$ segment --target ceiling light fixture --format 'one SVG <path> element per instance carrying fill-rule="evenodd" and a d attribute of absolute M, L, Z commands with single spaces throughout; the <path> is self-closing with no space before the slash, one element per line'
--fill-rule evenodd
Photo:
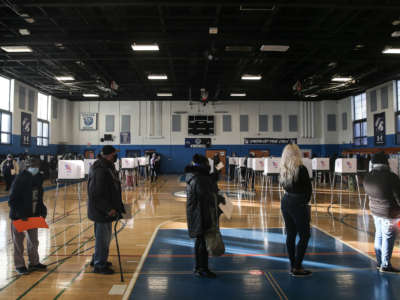
<path fill-rule="evenodd" d="M 24 13 L 20 15 L 26 22 L 31 24 L 35 22 L 35 20 L 28 14 Z"/>
<path fill-rule="evenodd" d="M 396 31 L 392 33 L 391 36 L 392 37 L 396 38 L 400 37 L 400 31 Z"/>
<path fill-rule="evenodd" d="M 210 35 L 214 35 L 218 34 L 218 27 L 210 27 L 209 29 L 209 33 Z"/>
<path fill-rule="evenodd" d="M 332 80 L 334 82 L 348 82 L 353 80 L 353 78 L 351 77 L 333 77 Z"/>
<path fill-rule="evenodd" d="M 133 43 L 131 46 L 134 51 L 159 51 L 159 46 L 156 44 L 150 44 L 144 45 L 146 44 L 141 45 Z"/>
<path fill-rule="evenodd" d="M 57 79 L 59 81 L 72 81 L 76 79 L 72 76 L 56 76 L 55 79 Z"/>
<path fill-rule="evenodd" d="M 384 54 L 400 54 L 400 48 L 394 48 L 389 47 L 385 48 L 382 52 Z"/>
<path fill-rule="evenodd" d="M 287 45 L 262 45 L 260 49 L 260 51 L 265 52 L 286 52 L 291 47 Z"/>
<path fill-rule="evenodd" d="M 157 93 L 157 97 L 170 97 L 174 94 L 171 93 Z"/>
<path fill-rule="evenodd" d="M 309 94 L 304 96 L 307 98 L 314 98 L 319 96 L 316 94 Z"/>
<path fill-rule="evenodd" d="M 262 76 L 260 75 L 252 75 L 246 74 L 242 76 L 241 79 L 244 80 L 261 80 L 262 78 Z"/>
<path fill-rule="evenodd" d="M 149 76 L 148 74 L 148 79 L 151 80 L 166 80 L 168 79 L 167 75 L 163 74 L 156 75 L 154 74 L 152 75 L 151 73 Z"/>
<path fill-rule="evenodd" d="M 0 48 L 5 51 L 11 53 L 26 53 L 34 51 L 31 48 L 27 46 L 1 46 Z"/>
<path fill-rule="evenodd" d="M 86 93 L 85 94 L 84 92 L 83 97 L 90 98 L 97 98 L 100 96 L 98 94 Z"/>
<path fill-rule="evenodd" d="M 392 23 L 393 27 L 394 26 L 400 25 L 400 20 L 394 20 Z"/>
<path fill-rule="evenodd" d="M 244 93 L 231 93 L 230 96 L 233 97 L 246 97 L 247 94 L 243 92 Z"/>
<path fill-rule="evenodd" d="M 21 28 L 20 30 L 19 28 L 19 33 L 24 36 L 29 35 L 31 34 L 29 30 L 27 29 Z"/>

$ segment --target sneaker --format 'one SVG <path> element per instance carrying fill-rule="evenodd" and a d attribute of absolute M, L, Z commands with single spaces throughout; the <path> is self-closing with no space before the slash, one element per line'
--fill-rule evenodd
<path fill-rule="evenodd" d="M 47 266 L 43 264 L 39 263 L 35 265 L 29 265 L 29 271 L 42 270 L 46 270 L 47 268 Z"/>
<path fill-rule="evenodd" d="M 20 275 L 25 275 L 29 274 L 29 271 L 28 270 L 25 266 L 23 267 L 16 268 L 16 272 Z"/>
<path fill-rule="evenodd" d="M 380 267 L 379 271 L 382 273 L 400 273 L 400 270 L 395 268 L 390 265 L 387 267 Z"/>
<path fill-rule="evenodd" d="M 292 269 L 290 272 L 291 275 L 295 277 L 302 277 L 309 276 L 313 273 L 309 270 L 301 269 Z"/>
<path fill-rule="evenodd" d="M 215 278 L 217 277 L 217 275 L 209 270 L 195 270 L 194 274 L 195 274 L 196 277 Z"/>
<path fill-rule="evenodd" d="M 93 272 L 99 274 L 109 275 L 114 274 L 114 270 L 108 267 L 100 268 L 95 267 Z"/>
<path fill-rule="evenodd" d="M 107 267 L 111 267 L 112 265 L 112 263 L 111 262 L 107 262 L 106 265 Z M 94 267 L 94 261 L 92 261 L 94 260 L 90 261 L 90 266 L 93 267 Z"/>

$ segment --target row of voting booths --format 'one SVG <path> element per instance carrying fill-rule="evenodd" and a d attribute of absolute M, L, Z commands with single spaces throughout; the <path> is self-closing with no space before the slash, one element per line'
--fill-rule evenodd
<path fill-rule="evenodd" d="M 54 200 L 53 215 L 53 222 L 56 214 L 57 204 L 60 192 L 60 187 L 64 187 L 64 191 L 63 200 L 64 200 L 63 215 L 66 215 L 66 207 L 67 187 L 72 184 L 76 184 L 76 190 L 78 201 L 78 212 L 80 221 L 82 220 L 81 213 L 82 186 L 82 182 L 86 181 L 91 167 L 97 159 L 86 159 L 82 160 L 58 160 L 58 174 L 56 190 L 56 196 Z M 147 155 L 146 157 L 130 158 L 121 158 L 115 163 L 115 167 L 119 174 L 123 189 L 132 189 L 139 184 L 140 180 L 145 180 L 149 178 L 150 170 L 150 159 Z"/>

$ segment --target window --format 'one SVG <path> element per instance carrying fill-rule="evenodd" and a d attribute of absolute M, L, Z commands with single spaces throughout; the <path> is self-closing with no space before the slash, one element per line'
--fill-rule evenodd
<path fill-rule="evenodd" d="M 172 132 L 180 132 L 181 130 L 181 115 L 174 114 L 173 116 L 172 114 Z"/>
<path fill-rule="evenodd" d="M 382 109 L 387 109 L 388 107 L 388 86 L 385 86 L 381 88 L 381 109 L 384 110 Z"/>
<path fill-rule="evenodd" d="M 343 113 L 342 114 L 342 130 L 344 130 L 342 131 L 347 130 L 347 113 L 345 112 Z"/>
<path fill-rule="evenodd" d="M 131 116 L 129 115 L 122 115 L 121 118 L 121 132 L 130 132 L 131 130 Z"/>
<path fill-rule="evenodd" d="M 108 132 L 114 132 L 115 128 L 114 123 L 115 118 L 114 115 L 106 115 L 105 118 L 105 131 Z"/>
<path fill-rule="evenodd" d="M 268 130 L 268 115 L 259 115 L 259 132 L 267 132 Z"/>
<path fill-rule="evenodd" d="M 28 109 L 30 112 L 34 112 L 35 108 L 35 92 L 33 90 L 29 90 L 28 95 Z"/>
<path fill-rule="evenodd" d="M 327 117 L 327 131 L 336 131 L 336 114 L 328 114 Z"/>
<path fill-rule="evenodd" d="M 7 112 L 0 112 L 0 126 L 1 124 L 0 133 L 0 143 L 3 144 L 11 144 L 11 113 Z"/>
<path fill-rule="evenodd" d="M 281 115 L 274 115 L 273 118 L 273 131 L 276 132 L 281 132 L 282 130 L 282 119 Z"/>
<path fill-rule="evenodd" d="M 248 120 L 248 115 L 240 115 L 240 132 L 248 132 L 249 128 L 248 124 L 249 118 Z"/>
<path fill-rule="evenodd" d="M 371 112 L 376 112 L 377 110 L 377 92 L 378 91 L 374 90 L 370 92 L 370 106 Z"/>
<path fill-rule="evenodd" d="M 298 122 L 297 115 L 289 115 L 289 132 L 297 132 L 298 130 Z"/>
<path fill-rule="evenodd" d="M 231 120 L 231 115 L 223 115 L 223 132 L 230 132 L 232 131 Z"/>
<path fill-rule="evenodd" d="M 49 144 L 49 122 L 44 120 L 38 120 L 37 123 L 37 146 L 47 147 Z"/>
<path fill-rule="evenodd" d="M 24 110 L 25 110 L 25 105 L 26 99 L 25 101 L 26 95 L 26 90 L 24 86 L 20 86 L 19 89 L 19 109 Z"/>
<path fill-rule="evenodd" d="M 38 93 L 38 113 L 37 115 L 38 119 L 49 121 L 49 98 L 51 97 L 44 94 Z"/>
<path fill-rule="evenodd" d="M 6 111 L 10 111 L 10 105 L 11 87 L 11 80 L 8 79 L 0 76 L 0 109 Z"/>
<path fill-rule="evenodd" d="M 52 101 L 52 117 L 53 119 L 57 119 L 58 117 L 58 100 L 57 102 L 54 98 Z"/>
<path fill-rule="evenodd" d="M 359 146 L 364 146 L 368 144 L 367 131 L 367 125 L 366 102 L 366 94 L 363 93 L 352 98 L 353 114 L 353 141 L 354 145 Z"/>

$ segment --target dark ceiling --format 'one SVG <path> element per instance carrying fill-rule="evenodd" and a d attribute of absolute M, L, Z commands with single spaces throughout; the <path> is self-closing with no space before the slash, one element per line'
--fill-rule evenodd
<path fill-rule="evenodd" d="M 74 100 L 82 100 L 82 93 L 99 93 L 102 99 L 131 100 L 162 99 L 155 95 L 160 92 L 172 92 L 174 100 L 196 100 L 200 98 L 200 89 L 205 88 L 209 93 L 209 100 L 232 100 L 231 92 L 246 92 L 248 96 L 234 100 L 281 100 L 306 99 L 305 95 L 319 95 L 315 100 L 328 99 L 339 99 L 366 89 L 384 81 L 397 78 L 400 73 L 400 55 L 383 55 L 382 50 L 387 46 L 400 46 L 398 39 L 391 37 L 392 32 L 400 30 L 400 25 L 394 26 L 392 22 L 400 18 L 400 1 L 369 0 L 279 1 L 268 3 L 264 1 L 187 1 L 83 0 L 78 1 L 36 0 L 0 0 L 0 46 L 26 45 L 33 49 L 32 53 L 7 53 L 0 50 L 0 73 L 22 81 L 54 96 Z M 132 51 L 131 45 L 133 43 L 158 43 L 160 52 L 143 53 Z M 259 47 L 264 44 L 290 45 L 288 52 L 261 52 Z M 345 84 L 332 83 L 331 78 L 336 75 L 352 76 L 355 81 Z M 169 76 L 167 81 L 149 81 L 146 76 L 152 73 L 164 73 Z M 53 78 L 58 75 L 74 75 L 75 81 L 71 84 L 61 83 Z M 241 80 L 241 75 L 248 74 L 262 74 L 262 80 L 251 82 Z M 218 35 L 209 35 L 209 27 L 218 27 Z M 23 36 L 17 30 L 25 28 L 30 31 L 31 35 Z M 292 87 L 298 80 L 301 84 L 300 92 L 295 92 Z M 118 90 L 110 88 L 112 80 L 118 84 Z M 225 51 L 227 47 L 241 47 L 235 51 Z M 29 17 L 34 18 L 34 23 L 26 22 Z"/>

